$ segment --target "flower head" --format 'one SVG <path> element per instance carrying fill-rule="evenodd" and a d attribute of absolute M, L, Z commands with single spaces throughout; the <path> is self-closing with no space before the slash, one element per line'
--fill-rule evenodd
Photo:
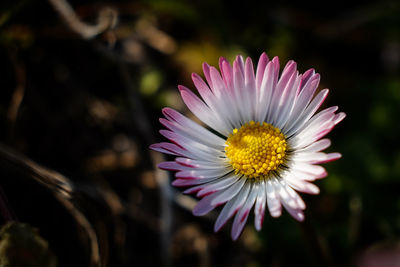
<path fill-rule="evenodd" d="M 234 216 L 231 234 L 233 239 L 237 239 L 242 231 L 251 210 L 254 206 L 255 229 L 261 230 L 266 206 L 273 217 L 280 217 L 283 207 L 296 219 L 300 221 L 304 220 L 305 203 L 296 191 L 312 194 L 319 194 L 319 188 L 310 182 L 327 176 L 325 169 L 317 164 L 328 162 L 342 157 L 339 153 L 327 153 L 320 152 L 330 146 L 330 139 L 321 139 L 333 129 L 345 116 L 344 112 L 336 113 L 338 107 L 330 107 L 316 113 L 328 94 L 328 89 L 322 90 L 315 94 L 321 77 L 311 69 L 299 75 L 295 61 L 289 61 L 279 76 L 280 65 L 277 56 L 271 60 L 263 52 L 254 73 L 252 60 L 248 57 L 245 61 L 238 55 L 232 66 L 222 57 L 219 62 L 220 72 L 204 62 L 203 69 L 207 84 L 197 73 L 192 75 L 193 82 L 201 98 L 184 86 L 178 86 L 183 100 L 192 113 L 205 124 L 208 128 L 202 126 L 170 108 L 163 109 L 164 117 L 159 120 L 167 129 L 159 132 L 171 141 L 151 145 L 153 150 L 176 156 L 175 160 L 159 164 L 159 168 L 176 172 L 173 186 L 190 187 L 183 193 L 194 193 L 201 199 L 193 210 L 193 214 L 199 216 L 206 214 L 218 206 L 224 205 L 215 223 L 214 231 L 218 231 L 230 218 Z"/>

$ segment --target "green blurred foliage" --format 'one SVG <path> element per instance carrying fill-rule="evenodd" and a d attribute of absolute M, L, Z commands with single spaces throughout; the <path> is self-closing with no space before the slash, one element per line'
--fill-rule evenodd
<path fill-rule="evenodd" d="M 31 225 L 16 222 L 12 222 L 3 226 L 0 230 L 0 267 L 20 267 L 24 266 L 29 267 L 57 267 L 55 255 L 49 250 L 48 242 L 39 235 L 39 230 L 30 226 Z"/>

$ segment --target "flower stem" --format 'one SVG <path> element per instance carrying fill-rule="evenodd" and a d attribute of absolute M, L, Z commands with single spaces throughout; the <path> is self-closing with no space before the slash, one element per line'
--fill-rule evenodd
<path fill-rule="evenodd" d="M 334 267 L 334 265 L 330 256 L 329 250 L 325 241 L 322 236 L 318 234 L 311 222 L 310 223 L 311 216 L 307 216 L 309 217 L 303 222 L 299 223 L 302 232 L 313 254 L 316 266 Z"/>
<path fill-rule="evenodd" d="M 12 211 L 4 191 L 0 184 L 0 213 L 4 219 L 5 222 L 14 221 L 16 220 L 16 217 Z"/>

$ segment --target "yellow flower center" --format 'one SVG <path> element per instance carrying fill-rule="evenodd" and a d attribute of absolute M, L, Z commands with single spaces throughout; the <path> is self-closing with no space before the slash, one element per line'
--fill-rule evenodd
<path fill-rule="evenodd" d="M 236 173 L 240 173 L 250 178 L 255 178 L 268 175 L 272 171 L 276 170 L 284 163 L 287 149 L 287 143 L 284 135 L 276 128 L 270 124 L 264 122 L 262 123 L 251 121 L 245 124 L 239 129 L 234 129 L 226 141 L 225 153 Z"/>

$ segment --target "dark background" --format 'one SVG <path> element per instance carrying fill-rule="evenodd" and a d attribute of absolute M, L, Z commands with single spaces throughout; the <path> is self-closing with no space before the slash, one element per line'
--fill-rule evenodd
<path fill-rule="evenodd" d="M 67 200 L 86 217 L 97 236 L 102 266 L 294 266 L 400 266 L 400 145 L 399 139 L 400 123 L 400 38 L 400 5 L 398 1 L 297 2 L 293 3 L 259 1 L 160 1 L 70 1 L 71 5 L 83 22 L 94 25 L 99 11 L 106 7 L 113 7 L 118 13 L 118 22 L 113 29 L 102 32 L 88 40 L 73 31 L 49 2 L 26 0 L 0 3 L 0 142 L 5 145 L 4 150 L 18 153 L 19 163 L 10 164 L 2 157 L 0 168 L 0 184 L 17 219 L 38 228 L 57 258 L 59 266 L 90 266 L 91 251 L 86 229 L 79 224 L 73 211 L 57 198 L 57 189 L 38 183 L 33 172 L 19 167 L 27 161 L 22 155 L 42 166 L 61 173 L 74 184 L 72 198 Z M 331 91 L 324 106 L 338 105 L 348 116 L 328 137 L 333 141 L 328 151 L 340 151 L 344 158 L 326 165 L 328 177 L 315 183 L 321 188 L 320 196 L 303 195 L 307 205 L 305 224 L 299 224 L 286 213 L 277 219 L 266 216 L 262 232 L 255 232 L 251 215 L 242 236 L 234 243 L 230 238 L 230 223 L 220 233 L 212 233 L 216 213 L 198 218 L 191 214 L 192 198 L 181 198 L 179 191 L 169 187 L 165 172 L 154 172 L 154 162 L 160 161 L 160 155 L 147 150 L 151 143 L 163 140 L 158 132 L 162 106 L 170 106 L 192 117 L 180 99 L 176 86 L 180 83 L 194 89 L 189 76 L 193 72 L 201 73 L 202 61 L 216 66 L 220 55 L 232 60 L 238 53 L 252 57 L 255 64 L 264 50 L 271 57 L 279 56 L 282 68 L 290 58 L 297 61 L 300 73 L 314 67 L 321 76 L 321 89 L 328 87 Z M 8 219 L 0 218 L 1 225 Z"/>

